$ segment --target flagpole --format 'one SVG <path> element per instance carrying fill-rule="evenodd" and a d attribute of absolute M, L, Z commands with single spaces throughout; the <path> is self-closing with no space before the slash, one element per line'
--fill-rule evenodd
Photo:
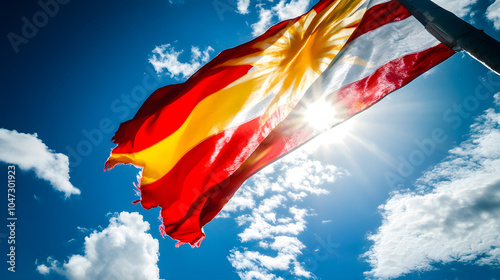
<path fill-rule="evenodd" d="M 489 36 L 481 30 L 477 29 L 450 12 L 446 10 L 429 0 L 397 0 L 412 13 L 415 18 L 421 22 L 429 32 L 444 44 L 456 51 L 464 51 L 486 66 L 493 71 L 500 75 L 500 42 Z"/>

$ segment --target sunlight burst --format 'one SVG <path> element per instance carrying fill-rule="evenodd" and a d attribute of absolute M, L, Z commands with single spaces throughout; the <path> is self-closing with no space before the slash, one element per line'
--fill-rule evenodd
<path fill-rule="evenodd" d="M 303 112 L 303 117 L 306 122 L 319 133 L 322 133 L 312 141 L 320 145 L 326 145 L 334 143 L 342 143 L 351 133 L 355 122 L 352 120 L 344 121 L 346 117 L 339 106 L 332 106 L 327 102 L 323 100 L 320 100 L 307 105 L 307 109 Z"/>
<path fill-rule="evenodd" d="M 305 113 L 304 114 L 305 120 L 317 130 L 323 130 L 327 129 L 331 126 L 336 122 L 336 114 L 335 109 L 326 102 L 322 101 L 318 101 L 308 105 Z"/>

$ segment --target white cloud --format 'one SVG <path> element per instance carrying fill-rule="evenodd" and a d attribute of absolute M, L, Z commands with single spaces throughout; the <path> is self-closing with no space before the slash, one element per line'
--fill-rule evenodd
<path fill-rule="evenodd" d="M 261 7 L 259 13 L 259 21 L 251 25 L 251 26 L 253 30 L 252 35 L 254 36 L 258 36 L 264 33 L 272 24 L 272 19 L 273 15 L 272 11 Z"/>
<path fill-rule="evenodd" d="M 497 0 L 489 6 L 486 11 L 486 18 L 491 21 L 494 25 L 495 29 L 500 30 L 500 0 Z"/>
<path fill-rule="evenodd" d="M 306 12 L 310 2 L 310 0 L 293 0 L 288 3 L 287 4 L 285 0 L 281 0 L 277 5 L 273 7 L 273 11 L 275 11 L 278 16 L 279 20 L 281 21 L 289 19 L 294 18 L 303 14 Z"/>
<path fill-rule="evenodd" d="M 37 266 L 37 270 L 40 274 L 45 275 L 49 274 L 50 272 L 50 268 L 43 264 Z"/>
<path fill-rule="evenodd" d="M 77 228 L 80 232 L 84 233 L 89 231 L 89 229 L 83 227 L 77 226 Z"/>
<path fill-rule="evenodd" d="M 232 265 L 237 271 L 241 279 L 276 279 L 276 275 L 271 272 L 278 270 L 283 272 L 289 271 L 294 275 L 300 277 L 311 278 L 312 274 L 304 269 L 301 263 L 297 261 L 297 257 L 302 254 L 301 250 L 305 248 L 305 245 L 296 238 L 298 237 L 281 236 L 277 236 L 271 244 L 264 243 L 259 246 L 269 248 L 277 252 L 272 256 L 256 251 L 245 249 L 241 251 L 235 248 L 231 251 L 229 259 Z"/>
<path fill-rule="evenodd" d="M 260 8 L 259 13 L 259 21 L 251 25 L 253 32 L 252 31 L 253 36 L 258 36 L 262 34 L 272 25 L 276 23 L 273 19 L 276 15 L 279 21 L 287 20 L 301 15 L 306 12 L 310 2 L 310 0 L 293 0 L 287 3 L 288 1 L 282 0 L 275 5 L 271 7 L 266 8 L 264 3 L 259 3 L 257 6 Z"/>
<path fill-rule="evenodd" d="M 365 255 L 373 269 L 366 274 L 378 278 L 394 278 L 415 271 L 434 269 L 433 264 L 441 264 L 455 261 L 480 265 L 500 265 L 500 180 L 500 114 L 489 108 L 472 126 L 470 138 L 451 150 L 448 157 L 417 181 L 417 191 L 398 193 L 392 196 L 380 209 L 384 220 L 376 233 L 368 237 L 375 243 Z"/>
<path fill-rule="evenodd" d="M 476 4 L 478 0 L 455 0 L 451 1 L 447 0 L 433 0 L 433 2 L 450 11 L 460 17 L 464 17 L 471 14 L 472 7 Z"/>
<path fill-rule="evenodd" d="M 278 194 L 285 200 L 289 200 L 293 202 L 298 202 L 310 194 L 320 195 L 324 194 L 328 194 L 328 190 L 324 189 L 324 183 L 332 183 L 338 178 L 349 173 L 332 165 L 324 164 L 316 160 L 311 159 L 310 153 L 314 151 L 313 146 L 305 145 L 298 150 L 261 170 L 243 185 L 224 208 L 221 213 L 225 213 L 238 211 L 255 208 L 257 201 L 269 193 Z M 261 200 L 261 205 L 264 201 L 265 200 Z"/>
<path fill-rule="evenodd" d="M 152 51 L 153 55 L 149 58 L 149 62 L 153 65 L 155 71 L 159 74 L 166 70 L 169 74 L 171 78 L 187 78 L 193 74 L 204 64 L 210 60 L 210 52 L 215 51 L 209 46 L 202 52 L 198 47 L 192 46 L 191 49 L 191 58 L 189 62 L 180 62 L 179 57 L 184 51 L 177 51 L 169 44 L 165 44 L 157 47 Z"/>
<path fill-rule="evenodd" d="M 26 171 L 33 170 L 39 178 L 46 180 L 51 183 L 54 189 L 65 193 L 65 196 L 68 197 L 72 194 L 80 194 L 80 190 L 72 185 L 69 180 L 69 160 L 66 155 L 52 151 L 38 138 L 37 134 L 30 134 L 20 133 L 14 130 L 12 131 L 0 128 L 0 161 L 10 164 L 14 164 Z"/>
<path fill-rule="evenodd" d="M 305 269 L 299 259 L 305 246 L 298 238 L 298 235 L 306 230 L 307 222 L 307 217 L 313 215 L 313 211 L 302 207 L 298 204 L 306 197 L 310 195 L 321 195 L 329 193 L 324 187 L 329 183 L 346 173 L 331 165 L 324 165 L 317 161 L 311 159 L 309 154 L 303 149 L 291 154 L 262 170 L 245 183 L 230 201 L 221 213 L 222 217 L 230 217 L 232 212 L 241 211 L 247 211 L 236 218 L 237 224 L 245 229 L 238 235 L 243 243 L 254 242 L 260 249 L 250 249 L 243 246 L 232 249 L 228 258 L 232 265 L 236 270 L 241 279 L 277 279 L 277 274 L 289 273 L 294 279 L 301 278 L 311 278 L 313 274 Z"/>
<path fill-rule="evenodd" d="M 120 214 L 110 219 L 110 223 L 108 227 L 99 232 L 95 231 L 85 238 L 84 249 L 84 255 L 72 255 L 67 262 L 61 263 L 49 257 L 46 264 L 41 264 L 37 266 L 37 271 L 42 274 L 46 275 L 53 272 L 62 275 L 71 280 L 89 279 L 98 280 L 100 279 L 147 280 L 159 279 L 159 269 L 157 265 L 159 253 L 159 242 L 147 232 L 150 227 L 148 222 L 143 221 L 142 215 L 135 213 L 121 212 Z"/>
<path fill-rule="evenodd" d="M 249 13 L 248 9 L 250 4 L 250 0 L 238 0 L 237 5 L 237 9 L 238 13 L 243 14 L 247 14 Z"/>
<path fill-rule="evenodd" d="M 237 222 L 240 226 L 247 224 L 248 226 L 239 236 L 242 242 L 255 241 L 263 240 L 277 236 L 286 234 L 296 236 L 305 230 L 306 226 L 306 222 L 305 217 L 309 214 L 307 210 L 294 207 L 289 208 L 288 212 L 292 215 L 288 216 L 284 216 L 280 219 L 277 219 L 275 211 L 284 205 L 285 197 L 278 195 L 268 199 L 264 199 L 260 206 L 250 215 L 244 215 L 237 218 Z"/>

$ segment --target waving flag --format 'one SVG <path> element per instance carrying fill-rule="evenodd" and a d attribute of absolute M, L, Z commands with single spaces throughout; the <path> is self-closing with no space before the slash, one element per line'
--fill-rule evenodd
<path fill-rule="evenodd" d="M 385 96 L 452 55 L 454 51 L 438 41 L 397 1 L 325 0 L 318 3 L 304 15 L 275 25 L 259 37 L 247 43 L 221 53 L 184 83 L 160 88 L 149 97 L 132 120 L 122 123 L 112 140 L 117 144 L 106 163 L 106 170 L 118 164 L 132 164 L 143 168 L 139 189 L 141 194 L 140 202 L 145 209 L 161 207 L 162 224 L 159 230 L 182 243 L 198 246 L 205 236 L 202 227 L 215 217 L 245 180 L 260 169 L 328 128 L 337 124 L 371 106 Z M 321 126 L 312 125 L 306 117 L 311 110 L 324 113 L 325 124 Z"/>

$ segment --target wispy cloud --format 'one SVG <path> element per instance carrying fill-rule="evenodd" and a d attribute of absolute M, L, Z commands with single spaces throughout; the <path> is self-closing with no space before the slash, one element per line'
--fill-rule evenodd
<path fill-rule="evenodd" d="M 254 36 L 258 36 L 264 33 L 272 24 L 272 19 L 273 15 L 272 10 L 269 10 L 261 7 L 259 11 L 259 21 L 251 25 L 252 29 L 253 29 L 252 34 Z"/>
<path fill-rule="evenodd" d="M 500 30 L 500 0 L 497 0 L 489 6 L 486 11 L 486 18 L 491 21 L 494 25 L 495 29 Z"/>
<path fill-rule="evenodd" d="M 299 258 L 306 246 L 298 239 L 298 235 L 306 229 L 308 216 L 314 215 L 314 212 L 303 205 L 303 199 L 311 195 L 323 195 L 329 193 L 325 186 L 347 173 L 334 166 L 324 164 L 311 158 L 308 153 L 302 150 L 285 157 L 253 176 L 236 194 L 221 214 L 222 217 L 230 217 L 232 212 L 245 213 L 236 218 L 238 225 L 245 228 L 239 235 L 242 242 L 254 244 L 253 249 L 243 246 L 232 249 L 228 258 L 232 265 L 236 270 L 241 279 L 277 279 L 277 274 L 289 272 L 295 278 L 311 278 L 313 274 L 305 269 Z"/>
<path fill-rule="evenodd" d="M 280 21 L 289 19 L 294 18 L 305 13 L 306 12 L 310 2 L 310 0 L 293 0 L 287 3 L 287 1 L 283 0 L 281 0 L 277 5 L 272 8 L 275 12 L 277 15 Z"/>
<path fill-rule="evenodd" d="M 70 280 L 99 279 L 150 280 L 159 279 L 159 269 L 157 265 L 159 253 L 159 242 L 147 232 L 150 227 L 148 222 L 143 221 L 142 215 L 135 213 L 122 212 L 110 219 L 110 223 L 108 227 L 99 232 L 95 231 L 85 238 L 84 249 L 84 255 L 72 255 L 67 262 L 61 263 L 49 257 L 46 264 L 37 265 L 37 270 L 40 274 L 47 275 L 51 273 L 56 273 L 64 276 Z"/>
<path fill-rule="evenodd" d="M 500 240 L 497 235 L 500 230 L 500 114 L 493 109 L 489 109 L 472 124 L 470 138 L 451 150 L 448 157 L 417 181 L 417 191 L 400 192 L 394 195 L 380 208 L 384 220 L 376 233 L 368 237 L 375 243 L 365 255 L 373 269 L 366 274 L 378 278 L 394 278 L 415 271 L 432 269 L 434 264 L 455 261 L 480 265 L 500 265 Z M 500 97 L 500 93 L 495 96 L 497 101 Z"/>
<path fill-rule="evenodd" d="M 248 14 L 249 12 L 249 10 L 250 0 L 238 0 L 237 5 L 237 12 L 241 14 Z"/>
<path fill-rule="evenodd" d="M 90 231 L 90 230 L 84 227 L 77 226 L 77 228 L 80 232 L 84 233 Z"/>
<path fill-rule="evenodd" d="M 179 57 L 184 51 L 176 51 L 174 47 L 169 44 L 163 44 L 165 45 L 156 46 L 151 53 L 153 53 L 149 60 L 158 74 L 163 73 L 163 70 L 167 72 L 171 78 L 187 78 L 193 74 L 204 64 L 210 60 L 210 52 L 215 51 L 209 46 L 202 52 L 199 47 L 193 46 L 191 48 L 191 58 L 189 62 L 183 62 L 179 61 Z"/>
<path fill-rule="evenodd" d="M 460 17 L 464 17 L 471 14 L 472 9 L 474 5 L 479 1 L 477 0 L 456 0 L 452 1 L 446 0 L 433 0 L 435 3 L 452 12 L 458 16 Z"/>
<path fill-rule="evenodd" d="M 276 23 L 278 20 L 281 21 L 289 19 L 294 18 L 306 12 L 310 2 L 310 0 L 293 0 L 288 2 L 284 0 L 282 0 L 273 6 L 265 5 L 265 3 L 260 3 L 256 6 L 259 8 L 259 21 L 251 25 L 253 30 L 252 35 L 257 36 L 263 34 L 271 25 Z"/>
<path fill-rule="evenodd" d="M 10 164 L 14 164 L 23 170 L 28 171 L 33 170 L 38 177 L 47 181 L 58 191 L 63 192 L 67 198 L 73 194 L 80 195 L 80 190 L 72 185 L 69 180 L 69 160 L 66 155 L 52 151 L 38 138 L 37 134 L 30 134 L 20 133 L 14 130 L 12 131 L 0 128 L 0 161 Z"/>
<path fill-rule="evenodd" d="M 37 266 L 37 270 L 40 274 L 45 275 L 49 274 L 50 272 L 50 268 L 45 265 L 42 264 Z"/>

